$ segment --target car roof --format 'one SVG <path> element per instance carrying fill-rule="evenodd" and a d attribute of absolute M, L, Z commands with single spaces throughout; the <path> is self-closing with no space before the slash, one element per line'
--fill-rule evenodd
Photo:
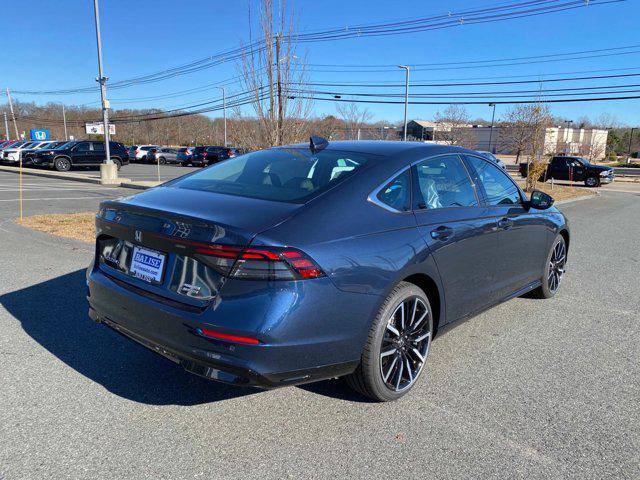
<path fill-rule="evenodd" d="M 355 141 L 330 141 L 325 149 L 330 150 L 337 150 L 368 154 L 387 156 L 397 155 L 411 151 L 413 153 L 421 153 L 428 156 L 444 153 L 461 153 L 478 154 L 475 151 L 460 147 L 448 145 L 432 144 L 420 142 L 406 141 L 394 141 L 359 140 Z M 298 143 L 275 148 L 297 148 L 308 149 L 310 143 Z"/>

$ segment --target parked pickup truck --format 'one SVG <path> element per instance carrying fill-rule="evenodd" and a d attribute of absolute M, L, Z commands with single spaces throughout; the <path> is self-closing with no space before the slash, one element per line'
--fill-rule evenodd
<path fill-rule="evenodd" d="M 597 187 L 603 184 L 612 182 L 614 179 L 614 173 L 613 168 L 592 164 L 584 158 L 571 156 L 555 156 L 551 160 L 547 167 L 547 170 L 541 175 L 540 180 L 543 181 L 551 179 L 560 180 L 566 180 L 578 182 L 584 182 L 587 187 Z M 527 163 L 520 163 L 519 171 L 522 177 L 527 177 L 528 166 Z"/>

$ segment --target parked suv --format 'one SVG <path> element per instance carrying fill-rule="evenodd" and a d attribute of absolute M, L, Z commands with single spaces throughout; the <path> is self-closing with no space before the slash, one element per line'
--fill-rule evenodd
<path fill-rule="evenodd" d="M 183 166 L 187 166 L 191 164 L 190 163 L 192 156 L 194 148 L 192 147 L 183 147 L 179 149 L 178 150 L 177 159 L 179 163 Z"/>
<path fill-rule="evenodd" d="M 135 146 L 135 151 L 133 147 L 129 148 L 128 157 L 131 162 L 147 162 L 147 155 L 149 151 L 153 148 L 161 148 L 156 145 L 141 145 L 139 146 Z"/>
<path fill-rule="evenodd" d="M 58 148 L 41 150 L 33 154 L 33 164 L 52 167 L 59 171 L 67 171 L 74 167 L 98 166 L 105 160 L 104 142 L 96 141 L 72 141 L 66 143 Z M 110 156 L 118 168 L 129 163 L 127 151 L 122 143 L 114 142 L 110 142 Z"/>
<path fill-rule="evenodd" d="M 23 165 L 32 164 L 33 159 L 33 155 L 39 150 L 46 149 L 53 149 L 58 147 L 68 142 L 66 141 L 50 141 L 44 142 L 42 144 L 35 147 L 31 147 L 21 150 L 22 161 Z"/>
<path fill-rule="evenodd" d="M 195 147 L 191 161 L 192 166 L 208 166 L 236 156 L 239 154 L 237 149 L 228 147 L 216 146 L 204 146 L 200 147 Z"/>
<path fill-rule="evenodd" d="M 154 147 L 148 151 L 147 156 L 147 161 L 151 163 L 167 164 L 170 163 L 179 163 L 177 157 L 178 153 L 177 149 L 165 147 Z"/>
<path fill-rule="evenodd" d="M 604 183 L 611 183 L 614 179 L 614 172 L 613 168 L 591 164 L 588 160 L 580 157 L 568 156 L 556 156 L 551 159 L 546 171 L 542 174 L 540 179 L 543 181 L 550 179 L 583 182 L 589 187 L 597 187 Z M 520 172 L 523 177 L 527 177 L 527 163 L 520 163 Z"/>

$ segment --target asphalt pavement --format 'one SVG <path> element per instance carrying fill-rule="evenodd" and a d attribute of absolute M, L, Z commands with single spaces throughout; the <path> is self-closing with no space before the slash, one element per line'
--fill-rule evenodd
<path fill-rule="evenodd" d="M 352 392 L 339 380 L 269 391 L 241 389 L 201 379 L 88 319 L 83 272 L 92 254 L 92 246 L 31 231 L 16 225 L 15 174 L 0 174 L 0 474 L 2 479 L 84 478 L 153 479 L 202 478 L 640 478 L 640 194 L 605 192 L 598 198 L 562 205 L 573 229 L 567 273 L 558 295 L 551 300 L 515 299 L 445 331 L 434 341 L 425 374 L 412 393 L 397 403 L 373 404 Z M 24 207 L 29 214 L 94 209 L 102 198 L 133 194 L 131 190 L 113 189 L 32 177 Z"/>

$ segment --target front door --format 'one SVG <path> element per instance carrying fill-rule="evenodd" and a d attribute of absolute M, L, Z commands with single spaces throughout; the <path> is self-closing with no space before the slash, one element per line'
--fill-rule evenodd
<path fill-rule="evenodd" d="M 74 148 L 72 155 L 74 165 L 87 165 L 91 163 L 92 153 L 91 146 L 91 142 L 79 142 Z"/>
<path fill-rule="evenodd" d="M 446 298 L 446 314 L 447 322 L 453 321 L 486 307 L 496 300 L 493 290 L 493 284 L 498 273 L 496 269 L 498 244 L 496 220 L 489 210 L 481 205 L 476 189 L 460 156 L 455 153 L 429 158 L 414 166 L 414 212 L 419 230 L 430 250 L 437 265 Z"/>
<path fill-rule="evenodd" d="M 486 207 L 494 218 L 498 225 L 499 274 L 495 280 L 494 287 L 500 301 L 536 281 L 541 279 L 548 251 L 547 247 L 551 233 L 550 225 L 539 212 L 530 210 L 525 203 L 525 198 L 515 182 L 508 174 L 483 158 L 467 155 L 465 159 L 479 188 L 479 192 L 483 196 Z"/>

